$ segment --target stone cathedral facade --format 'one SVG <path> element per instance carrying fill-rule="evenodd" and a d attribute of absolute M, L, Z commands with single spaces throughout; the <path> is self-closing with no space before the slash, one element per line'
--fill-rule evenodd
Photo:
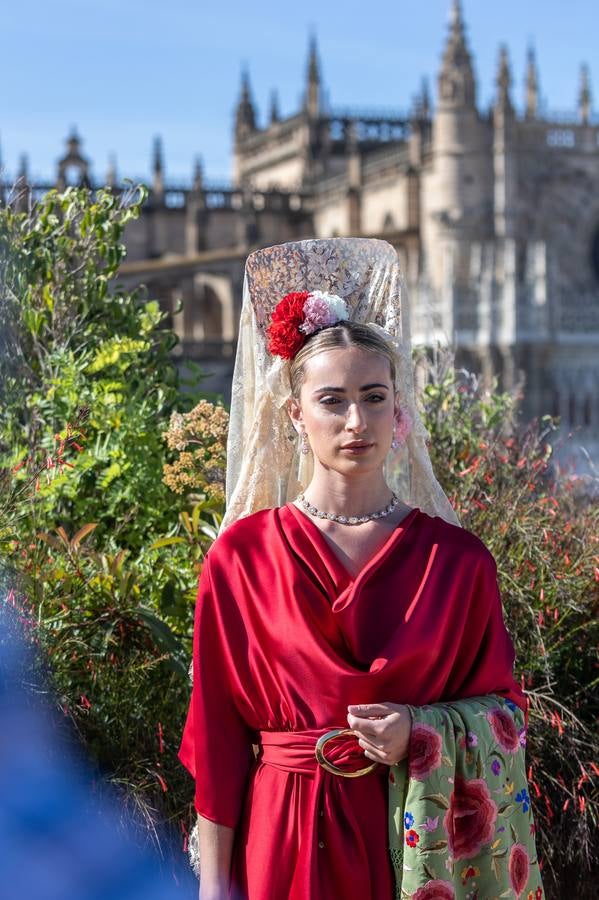
<path fill-rule="evenodd" d="M 300 238 L 357 235 L 383 237 L 398 249 L 407 278 L 413 343 L 451 343 L 457 350 L 457 363 L 486 376 L 496 373 L 506 390 L 525 380 L 525 415 L 560 414 L 564 428 L 599 462 L 599 119 L 592 115 L 588 69 L 582 66 L 577 105 L 571 115 L 550 115 L 541 104 L 538 72 L 532 49 L 525 64 L 525 94 L 522 112 L 516 111 L 508 49 L 499 49 L 494 102 L 489 110 L 480 107 L 460 0 L 454 0 L 433 102 L 425 85 L 406 115 L 333 108 L 326 102 L 315 39 L 310 44 L 303 104 L 296 114 L 281 118 L 274 94 L 266 123 L 260 124 L 245 71 L 234 118 L 234 158 L 231 184 L 217 185 L 206 181 L 199 162 L 188 185 L 175 185 L 166 180 L 160 140 L 155 143 L 150 197 L 143 214 L 127 231 L 128 258 L 122 274 L 131 285 L 141 282 L 173 313 L 172 324 L 180 335 L 180 360 L 195 359 L 214 375 L 205 388 L 227 392 L 233 365 L 245 257 L 254 248 Z M 88 166 L 76 135 L 71 135 L 66 156 L 59 163 L 58 184 L 69 176 L 89 184 Z M 114 169 L 105 180 L 115 183 Z"/>

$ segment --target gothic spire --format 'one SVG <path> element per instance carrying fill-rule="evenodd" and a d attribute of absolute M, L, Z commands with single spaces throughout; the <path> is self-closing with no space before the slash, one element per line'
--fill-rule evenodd
<path fill-rule="evenodd" d="M 256 118 L 254 105 L 251 97 L 251 93 L 248 68 L 244 65 L 241 76 L 241 93 L 236 112 L 235 133 L 238 139 L 256 130 Z"/>
<path fill-rule="evenodd" d="M 312 32 L 309 39 L 309 48 L 307 72 L 307 83 L 305 97 L 305 107 L 310 117 L 317 118 L 320 112 L 321 98 L 321 94 L 320 90 L 321 86 L 320 69 L 318 59 L 318 53 L 316 35 Z"/>
<path fill-rule="evenodd" d="M 278 95 L 276 90 L 272 90 L 271 94 L 270 111 L 270 123 L 272 124 L 278 122 L 280 119 L 280 115 L 278 101 Z"/>
<path fill-rule="evenodd" d="M 17 174 L 17 179 L 22 179 L 23 181 L 28 183 L 29 177 L 28 171 L 29 169 L 29 160 L 27 154 L 22 153 L 19 158 L 19 166 Z"/>
<path fill-rule="evenodd" d="M 475 106 L 475 83 L 471 57 L 467 44 L 460 0 L 453 0 L 450 16 L 449 32 L 442 59 L 441 69 L 439 75 L 439 96 L 442 103 L 446 106 Z"/>
<path fill-rule="evenodd" d="M 203 165 L 201 156 L 199 155 L 195 157 L 192 182 L 192 189 L 197 192 L 202 190 L 203 184 Z"/>
<path fill-rule="evenodd" d="M 497 95 L 495 106 L 496 110 L 500 110 L 506 113 L 513 112 L 513 108 L 510 95 L 512 80 L 509 64 L 508 51 L 506 45 L 500 45 L 498 69 L 496 81 Z"/>
<path fill-rule="evenodd" d="M 431 107 L 428 81 L 427 77 L 423 77 L 420 90 L 414 97 L 411 114 L 413 118 L 419 120 L 424 119 L 428 119 L 430 116 Z"/>
<path fill-rule="evenodd" d="M 163 152 L 162 137 L 156 136 L 153 143 L 152 162 L 153 185 L 152 185 L 154 193 L 159 196 L 163 194 L 164 190 L 164 173 Z"/>
<path fill-rule="evenodd" d="M 153 143 L 152 166 L 153 175 L 162 174 L 163 172 L 163 152 L 162 139 L 160 136 L 156 136 Z"/>
<path fill-rule="evenodd" d="M 423 75 L 421 87 L 420 103 L 422 115 L 425 118 L 430 118 L 431 104 L 429 82 L 427 77 Z"/>
<path fill-rule="evenodd" d="M 591 108 L 591 96 L 590 83 L 589 68 L 587 64 L 582 64 L 580 72 L 580 83 L 578 101 L 578 107 L 580 120 L 582 124 L 589 124 Z"/>
<path fill-rule="evenodd" d="M 117 168 L 116 157 L 114 153 L 110 155 L 108 167 L 106 175 L 106 186 L 113 188 L 116 186 L 117 180 Z"/>
<path fill-rule="evenodd" d="M 529 46 L 527 53 L 526 82 L 525 114 L 527 119 L 535 119 L 538 113 L 538 102 L 539 98 L 538 83 L 538 78 L 535 55 L 533 47 Z"/>
<path fill-rule="evenodd" d="M 309 38 L 308 76 L 308 82 L 319 84 L 320 80 L 316 34 L 312 32 Z"/>

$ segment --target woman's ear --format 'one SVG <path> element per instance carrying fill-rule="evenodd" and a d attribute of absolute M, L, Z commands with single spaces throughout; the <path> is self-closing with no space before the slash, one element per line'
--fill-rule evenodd
<path fill-rule="evenodd" d="M 399 391 L 396 391 L 394 397 L 394 419 L 398 421 L 401 416 L 401 399 Z"/>
<path fill-rule="evenodd" d="M 292 397 L 287 402 L 287 411 L 294 426 L 296 431 L 300 432 L 299 425 L 304 423 L 300 404 L 298 400 Z"/>

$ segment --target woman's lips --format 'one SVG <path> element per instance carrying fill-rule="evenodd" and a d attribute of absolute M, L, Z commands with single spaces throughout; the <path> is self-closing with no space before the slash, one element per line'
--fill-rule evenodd
<path fill-rule="evenodd" d="M 342 451 L 353 455 L 358 455 L 362 454 L 366 452 L 374 446 L 373 444 L 366 444 L 368 445 L 354 446 L 346 446 L 341 448 Z"/>

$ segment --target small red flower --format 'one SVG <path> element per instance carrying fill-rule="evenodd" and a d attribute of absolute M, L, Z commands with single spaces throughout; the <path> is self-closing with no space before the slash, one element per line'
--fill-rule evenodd
<path fill-rule="evenodd" d="M 419 841 L 420 838 L 418 833 L 414 829 L 410 829 L 406 834 L 406 841 L 407 845 L 411 847 L 415 847 Z"/>
<path fill-rule="evenodd" d="M 409 777 L 422 781 L 426 780 L 432 772 L 441 765 L 442 747 L 442 740 L 440 735 L 433 727 L 423 723 L 416 723 L 412 728 L 410 738 L 408 763 L 409 769 Z"/>
<path fill-rule="evenodd" d="M 158 781 L 161 787 L 163 792 L 167 792 L 168 788 L 167 784 L 165 780 L 160 774 L 156 772 L 155 774 Z"/>
<path fill-rule="evenodd" d="M 517 843 L 511 847 L 508 865 L 508 869 L 512 888 L 519 899 L 524 890 L 528 881 L 530 870 L 530 862 L 528 853 L 524 845 Z"/>
<path fill-rule="evenodd" d="M 453 885 L 449 882 L 443 881 L 438 879 L 434 879 L 427 882 L 412 895 L 412 900 L 454 900 L 455 896 Z"/>
<path fill-rule="evenodd" d="M 519 749 L 520 745 L 518 732 L 513 719 L 511 715 L 498 707 L 489 711 L 487 714 L 488 721 L 495 739 L 501 748 L 506 751 L 512 753 L 516 753 Z"/>
<path fill-rule="evenodd" d="M 286 359 L 293 358 L 305 341 L 306 335 L 298 329 L 304 320 L 304 305 L 310 293 L 305 291 L 289 293 L 282 298 L 273 311 L 271 322 L 266 332 L 268 339 L 268 350 L 273 355 L 278 355 Z"/>

